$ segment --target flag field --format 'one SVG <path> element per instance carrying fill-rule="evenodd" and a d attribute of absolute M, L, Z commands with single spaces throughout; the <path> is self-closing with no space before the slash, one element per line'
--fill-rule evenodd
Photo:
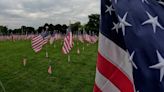
<path fill-rule="evenodd" d="M 76 41 L 74 45 L 74 46 L 69 55 L 70 55 L 70 62 L 68 62 L 68 56 L 63 54 L 62 52 L 62 48 L 61 41 L 57 41 L 56 40 L 55 45 L 48 45 L 47 47 L 49 58 L 44 57 L 46 53 L 46 49 L 45 45 L 41 51 L 42 52 L 37 53 L 37 54 L 32 50 L 31 45 L 31 41 L 14 41 L 16 42 L 8 41 L 1 41 L 0 44 L 0 80 L 5 89 L 6 92 L 92 92 L 94 83 L 95 75 L 96 64 L 97 54 L 97 43 L 95 44 L 83 44 L 79 42 L 78 46 Z M 52 74 L 47 73 L 49 65 L 53 66 L 52 67 Z M 23 59 L 25 58 L 27 59 L 25 67 L 23 64 Z M 2 88 L 0 84 L 0 92 L 4 92 L 3 86 Z M 80 49 L 80 54 L 76 53 L 78 48 Z M 85 47 L 84 52 L 83 50 L 83 46 Z"/>

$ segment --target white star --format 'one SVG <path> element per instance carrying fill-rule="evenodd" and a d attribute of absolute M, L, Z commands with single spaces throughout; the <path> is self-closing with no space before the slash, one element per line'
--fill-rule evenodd
<path fill-rule="evenodd" d="M 154 32 L 155 34 L 156 32 L 156 28 L 157 26 L 161 28 L 162 29 L 164 29 L 158 21 L 158 16 L 154 17 L 153 17 L 147 12 L 146 12 L 149 18 L 148 20 L 141 24 L 143 25 L 148 24 L 152 24 Z"/>
<path fill-rule="evenodd" d="M 106 5 L 106 9 L 107 8 L 105 12 L 107 13 L 108 11 L 110 15 L 113 13 L 111 12 L 115 10 L 113 9 L 111 4 L 111 6 Z"/>
<path fill-rule="evenodd" d="M 158 50 L 156 51 L 159 63 L 155 65 L 150 66 L 149 68 L 158 69 L 160 69 L 160 81 L 161 83 L 164 75 L 164 59 L 161 55 Z"/>
<path fill-rule="evenodd" d="M 159 1 L 158 2 L 162 5 L 164 5 L 164 1 L 163 3 L 161 0 Z"/>
<path fill-rule="evenodd" d="M 112 30 L 116 30 L 117 34 L 119 30 L 119 28 L 122 28 L 118 25 L 120 24 L 118 22 L 117 24 L 113 22 L 114 28 L 113 26 Z"/>
<path fill-rule="evenodd" d="M 138 68 L 134 62 L 133 63 L 133 59 L 135 52 L 136 51 L 133 51 L 129 58 L 129 60 L 130 60 L 132 64 L 135 69 L 139 69 Z"/>
<path fill-rule="evenodd" d="M 115 3 L 117 3 L 117 0 L 115 0 Z"/>
<path fill-rule="evenodd" d="M 122 28 L 123 34 L 124 36 L 125 34 L 125 26 L 133 26 L 127 22 L 126 23 L 126 18 L 128 13 L 126 12 L 123 18 L 122 19 L 119 15 L 118 17 L 120 22 L 119 26 Z"/>
<path fill-rule="evenodd" d="M 117 3 L 117 0 L 115 0 L 115 3 Z M 112 0 L 109 1 L 111 2 Z"/>
<path fill-rule="evenodd" d="M 144 2 L 149 3 L 147 0 L 142 0 L 143 4 Z"/>

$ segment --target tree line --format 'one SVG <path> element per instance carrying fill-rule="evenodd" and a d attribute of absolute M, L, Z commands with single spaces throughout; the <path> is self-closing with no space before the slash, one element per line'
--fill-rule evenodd
<path fill-rule="evenodd" d="M 29 34 L 38 34 L 42 32 L 44 29 L 45 31 L 47 26 L 48 27 L 48 31 L 52 34 L 55 31 L 59 33 L 65 34 L 68 27 L 68 25 L 64 24 L 57 24 L 55 25 L 46 23 L 42 26 L 41 26 L 36 29 L 32 27 L 22 26 L 20 27 L 22 28 L 14 29 L 8 29 L 7 26 L 0 26 L 0 35 L 4 35 L 19 34 L 19 35 L 24 34 L 22 35 Z M 98 14 L 90 14 L 92 15 L 88 15 L 88 19 L 89 19 L 88 23 L 87 23 L 83 25 L 82 25 L 80 21 L 78 21 L 74 23 L 71 24 L 70 27 L 71 25 L 71 30 L 73 33 L 74 34 L 78 34 L 82 33 L 81 34 L 85 32 L 85 33 L 92 34 L 90 33 L 98 34 L 99 32 L 99 21 L 100 15 Z"/>

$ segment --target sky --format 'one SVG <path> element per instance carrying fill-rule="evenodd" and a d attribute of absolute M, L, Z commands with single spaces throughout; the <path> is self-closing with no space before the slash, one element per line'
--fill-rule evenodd
<path fill-rule="evenodd" d="M 69 24 L 70 19 L 72 23 L 77 21 L 81 21 L 83 23 L 87 23 L 88 19 L 88 15 L 94 13 L 100 13 L 100 0 L 0 0 L 0 25 L 4 25 L 12 29 L 21 27 L 21 25 L 30 26 L 36 28 L 45 24 L 46 23 L 58 24 Z"/>

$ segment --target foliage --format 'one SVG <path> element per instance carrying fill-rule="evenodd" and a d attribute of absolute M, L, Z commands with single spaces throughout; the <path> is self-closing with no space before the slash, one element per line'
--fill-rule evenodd
<path fill-rule="evenodd" d="M 80 22 L 76 22 L 73 24 L 71 24 L 71 30 L 74 34 L 78 34 L 77 33 L 81 25 L 81 23 Z"/>
<path fill-rule="evenodd" d="M 100 15 L 98 14 L 92 14 L 87 17 L 89 17 L 89 21 L 85 26 L 85 31 L 86 29 L 88 34 L 90 30 L 92 32 L 93 32 L 97 34 L 98 34 L 99 30 L 99 19 Z"/>
<path fill-rule="evenodd" d="M 9 29 L 5 26 L 0 26 L 0 35 L 4 35 L 17 34 L 34 34 L 32 33 L 36 34 L 37 32 L 37 34 L 42 32 L 44 29 L 45 31 L 47 26 L 48 28 L 47 32 L 48 31 L 52 34 L 54 31 L 64 34 L 66 33 L 66 29 L 67 29 L 69 25 L 63 24 L 56 24 L 56 25 L 45 23 L 44 25 L 39 27 L 36 29 L 32 28 L 34 27 L 21 26 L 21 28 L 15 29 L 11 30 L 13 29 Z M 70 25 L 73 33 L 76 34 L 79 32 L 86 31 L 88 33 L 93 32 L 97 34 L 98 34 L 99 30 L 99 16 L 100 18 L 99 14 L 92 14 L 88 16 L 89 20 L 87 24 L 82 25 L 81 22 L 78 21 L 78 22 L 73 23 Z"/>
<path fill-rule="evenodd" d="M 7 27 L 5 26 L 0 26 L 0 33 L 4 35 L 7 35 L 9 32 Z"/>

